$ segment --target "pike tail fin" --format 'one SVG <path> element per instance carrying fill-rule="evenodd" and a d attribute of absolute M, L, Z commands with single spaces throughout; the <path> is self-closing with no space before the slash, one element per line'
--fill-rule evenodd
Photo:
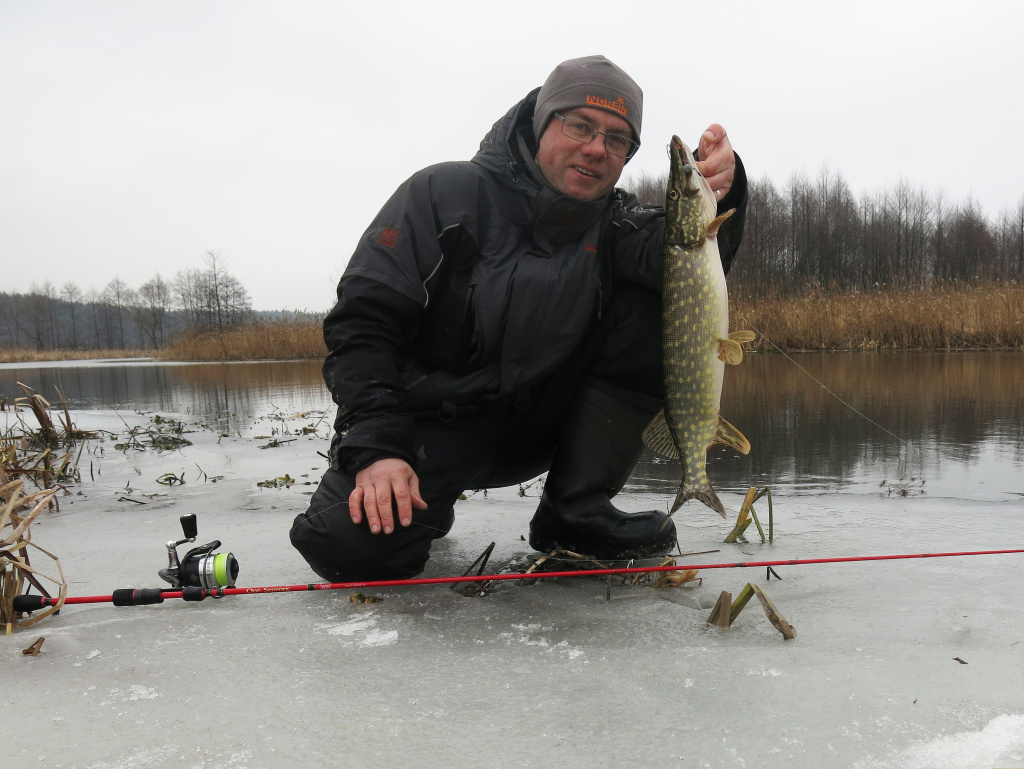
<path fill-rule="evenodd" d="M 690 499 L 696 499 L 720 514 L 723 518 L 727 517 L 724 506 L 709 482 L 706 475 L 699 485 L 687 485 L 685 479 L 681 485 L 669 514 L 674 514 L 682 504 Z"/>

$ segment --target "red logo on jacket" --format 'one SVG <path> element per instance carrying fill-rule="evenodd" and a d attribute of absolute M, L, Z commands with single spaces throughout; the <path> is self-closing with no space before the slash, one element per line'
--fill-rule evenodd
<path fill-rule="evenodd" d="M 392 248 L 396 247 L 401 231 L 390 227 L 384 227 L 375 240 L 375 242 L 384 246 Z"/>

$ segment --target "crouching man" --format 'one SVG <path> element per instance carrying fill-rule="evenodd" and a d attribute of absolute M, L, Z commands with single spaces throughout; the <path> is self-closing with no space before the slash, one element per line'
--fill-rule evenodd
<path fill-rule="evenodd" d="M 397 190 L 362 237 L 338 286 L 338 302 L 323 324 L 328 353 L 323 373 L 338 409 L 328 468 L 306 511 L 296 518 L 289 537 L 314 570 L 327 581 L 406 579 L 423 571 L 432 542 L 452 529 L 456 499 L 466 490 L 517 484 L 548 472 L 542 498 L 530 524 L 530 546 L 543 552 L 558 547 L 608 560 L 664 555 L 677 544 L 673 521 L 660 511 L 623 512 L 612 504 L 641 453 L 641 432 L 662 405 L 660 305 L 663 211 L 639 206 L 634 196 L 614 186 L 641 142 L 642 90 L 624 71 L 600 55 L 568 60 L 495 123 L 472 160 L 443 163 L 417 172 Z M 719 198 L 719 212 L 736 208 L 717 239 L 726 270 L 741 240 L 747 194 L 745 173 L 722 127 L 713 123 L 699 141 L 700 168 Z"/>

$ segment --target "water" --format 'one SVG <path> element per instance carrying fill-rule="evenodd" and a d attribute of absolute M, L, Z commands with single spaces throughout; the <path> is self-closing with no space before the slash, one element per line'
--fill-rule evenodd
<path fill-rule="evenodd" d="M 1024 352 L 950 353 L 908 352 L 887 354 L 869 353 L 802 354 L 790 360 L 778 355 L 748 355 L 742 365 L 728 368 L 721 413 L 750 439 L 753 449 L 745 458 L 721 447 L 709 451 L 709 472 L 716 489 L 739 492 L 751 485 L 767 485 L 798 493 L 856 493 L 925 494 L 999 500 L 1024 491 Z M 321 378 L 319 361 L 194 364 L 107 361 L 76 364 L 0 365 L 0 399 L 12 400 L 23 393 L 15 383 L 22 381 L 56 402 L 61 391 L 72 408 L 129 410 L 189 415 L 223 432 L 234 433 L 268 411 L 284 414 L 333 407 Z M 678 464 L 644 453 L 628 489 L 671 493 L 680 478 Z"/>
<path fill-rule="evenodd" d="M 20 364 L 0 364 L 0 399 L 10 401 L 25 394 L 17 382 L 27 384 L 55 404 L 62 393 L 71 409 L 109 409 L 189 415 L 222 431 L 234 433 L 258 417 L 275 410 L 286 414 L 313 408 L 324 409 L 332 404 L 320 374 L 321 362 L 304 360 L 249 363 L 169 363 L 148 361 L 130 362 L 111 360 L 54 365 Z"/>

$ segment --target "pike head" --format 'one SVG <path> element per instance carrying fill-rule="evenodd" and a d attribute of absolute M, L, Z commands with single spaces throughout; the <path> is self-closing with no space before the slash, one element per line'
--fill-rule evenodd
<path fill-rule="evenodd" d="M 717 207 L 714 194 L 707 182 L 698 171 L 692 152 L 677 136 L 673 136 L 669 146 L 670 164 L 666 203 L 666 243 L 689 248 L 699 247 L 706 239 L 708 224 L 715 218 Z"/>

